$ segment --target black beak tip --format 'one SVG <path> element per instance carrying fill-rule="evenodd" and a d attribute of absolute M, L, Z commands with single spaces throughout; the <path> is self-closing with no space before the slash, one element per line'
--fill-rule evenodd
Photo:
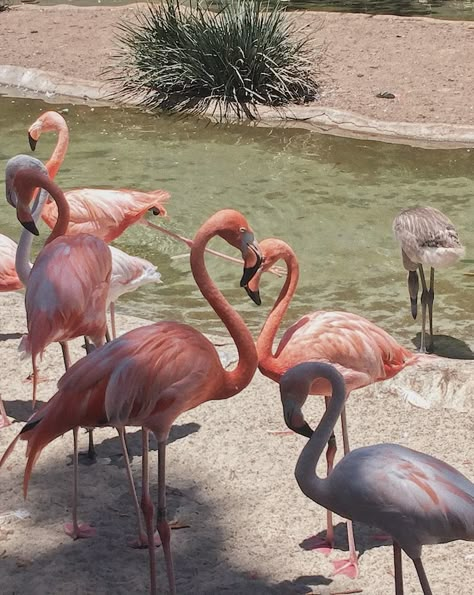
<path fill-rule="evenodd" d="M 297 427 L 293 428 L 292 429 L 299 434 L 308 438 L 311 438 L 313 434 L 313 431 L 309 425 L 305 422 L 303 426 L 296 428 Z"/>
<path fill-rule="evenodd" d="M 261 299 L 259 291 L 253 291 L 247 286 L 244 287 L 244 288 L 250 298 L 256 305 L 260 306 L 262 302 Z"/>
<path fill-rule="evenodd" d="M 37 139 L 36 141 L 28 132 L 28 138 L 30 149 L 33 151 L 35 151 L 37 143 Z"/>
<path fill-rule="evenodd" d="M 21 225 L 26 229 L 32 234 L 36 236 L 39 236 L 39 232 L 37 228 L 35 223 L 33 221 L 29 221 L 23 222 L 20 221 Z"/>

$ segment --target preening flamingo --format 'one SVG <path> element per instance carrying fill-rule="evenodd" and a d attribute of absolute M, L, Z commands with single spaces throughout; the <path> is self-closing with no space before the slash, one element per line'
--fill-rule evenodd
<path fill-rule="evenodd" d="M 204 257 L 205 246 L 216 234 L 240 250 L 245 264 L 241 285 L 248 283 L 261 263 L 260 251 L 250 227 L 243 215 L 233 210 L 223 210 L 210 217 L 199 229 L 193 241 L 190 258 L 192 274 L 201 292 L 227 328 L 237 347 L 239 358 L 236 368 L 230 372 L 224 369 L 214 346 L 206 337 L 190 326 L 176 322 L 159 322 L 133 330 L 102 346 L 74 364 L 58 382 L 58 391 L 46 405 L 32 416 L 5 453 L 0 464 L 4 462 L 19 438 L 28 441 L 24 484 L 25 496 L 32 469 L 43 448 L 57 437 L 78 426 L 143 426 L 143 485 L 141 505 L 146 523 L 150 560 L 151 594 L 156 595 L 153 508 L 149 493 L 148 468 L 148 431 L 154 432 L 158 442 L 158 497 L 157 528 L 162 541 L 171 593 L 176 593 L 170 545 L 170 532 L 166 517 L 165 460 L 166 444 L 171 426 L 180 414 L 210 400 L 225 399 L 237 394 L 249 384 L 257 368 L 257 354 L 253 339 L 243 320 L 226 300 L 211 279 L 206 269 Z"/>
<path fill-rule="evenodd" d="M 387 332 L 361 316 L 345 312 L 317 311 L 304 316 L 286 330 L 274 354 L 273 345 L 276 335 L 296 290 L 299 276 L 299 267 L 295 253 L 288 244 L 278 239 L 267 239 L 260 242 L 263 258 L 263 265 L 246 287 L 247 292 L 256 303 L 260 305 L 259 285 L 262 274 L 279 259 L 283 259 L 287 265 L 288 275 L 277 299 L 256 341 L 260 372 L 278 383 L 288 369 L 303 361 L 322 361 L 332 363 L 344 377 L 348 397 L 351 391 L 394 376 L 405 367 L 414 363 L 421 357 L 398 344 Z M 349 560 L 334 562 L 335 571 L 353 577 L 357 576 L 357 557 L 351 524 L 348 522 Z M 326 407 L 332 391 L 330 385 L 324 378 L 317 378 L 312 384 L 310 394 L 325 395 Z M 327 473 L 331 473 L 336 450 L 335 436 L 331 434 L 327 452 Z M 334 546 L 332 515 L 328 512 L 326 541 L 322 545 Z M 345 453 L 349 452 L 346 417 L 344 408 L 341 417 Z M 310 429 L 304 430 L 298 425 L 291 429 L 309 437 Z"/>
<path fill-rule="evenodd" d="M 434 271 L 438 268 L 445 268 L 454 264 L 464 256 L 465 250 L 460 241 L 457 231 L 449 218 L 437 209 L 430 207 L 415 207 L 402 210 L 393 223 L 393 232 L 401 247 L 402 257 L 404 267 L 408 272 L 408 286 L 411 304 L 411 313 L 415 320 L 417 316 L 417 304 L 419 284 L 418 271 L 420 275 L 422 287 L 421 299 L 422 311 L 422 320 L 420 352 L 433 351 L 433 324 L 432 320 L 434 295 Z M 430 337 L 427 350 L 425 332 L 427 307 L 429 316 L 429 327 Z M 430 267 L 430 285 L 428 290 L 426 282 L 423 265 Z"/>
<path fill-rule="evenodd" d="M 89 233 L 109 242 L 117 238 L 132 224 L 139 223 L 165 234 L 185 244 L 190 248 L 192 244 L 191 240 L 153 223 L 144 218 L 148 210 L 156 215 L 167 215 L 163 205 L 169 198 L 169 193 L 161 190 L 147 192 L 125 189 L 118 190 L 81 188 L 68 191 L 65 194 L 70 206 L 70 220 L 66 234 Z M 50 177 L 54 179 L 65 157 L 69 142 L 69 131 L 65 119 L 56 111 L 46 111 L 29 127 L 28 134 L 30 148 L 34 151 L 41 133 L 50 131 L 58 133 L 58 139 L 52 155 L 46 164 Z M 52 228 L 57 220 L 57 208 L 54 202 L 45 205 L 42 216 L 44 221 Z M 222 258 L 242 264 L 239 260 L 206 247 L 206 252 Z M 281 271 L 271 270 L 276 275 L 281 276 Z"/>
<path fill-rule="evenodd" d="M 116 339 L 115 310 L 115 303 L 121 295 L 134 291 L 140 287 L 152 283 L 161 283 L 161 276 L 157 269 L 157 267 L 148 260 L 130 255 L 115 247 L 109 246 L 112 258 L 112 269 L 108 299 L 110 306 L 112 337 Z"/>
<path fill-rule="evenodd" d="M 413 560 L 424 595 L 432 594 L 421 560 L 422 546 L 459 540 L 474 541 L 474 484 L 450 465 L 429 455 L 395 444 L 379 444 L 350 451 L 336 466 L 329 477 L 322 479 L 316 475 L 316 467 L 339 416 L 343 410 L 347 391 L 343 375 L 333 366 L 326 363 L 306 362 L 291 368 L 281 377 L 280 388 L 285 420 L 290 428 L 301 427 L 306 431 L 309 427 L 304 420 L 302 407 L 312 387 L 321 378 L 332 387 L 329 405 L 319 424 L 300 454 L 295 471 L 296 480 L 305 495 L 322 506 L 345 518 L 379 527 L 393 537 L 396 595 L 403 595 L 403 583 L 401 549 Z"/>

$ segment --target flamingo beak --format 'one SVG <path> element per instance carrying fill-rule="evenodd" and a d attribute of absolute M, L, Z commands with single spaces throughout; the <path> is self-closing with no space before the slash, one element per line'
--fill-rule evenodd
<path fill-rule="evenodd" d="M 258 244 L 251 232 L 247 231 L 243 237 L 243 247 L 242 251 L 244 258 L 244 268 L 242 277 L 240 281 L 240 286 L 245 288 L 255 275 L 259 269 L 263 261 L 263 258 Z"/>
<path fill-rule="evenodd" d="M 21 202 L 18 202 L 16 207 L 17 213 L 17 219 L 25 229 L 35 236 L 39 236 L 39 232 L 34 221 L 28 208 L 24 206 Z"/>
<path fill-rule="evenodd" d="M 34 139 L 32 135 L 28 131 L 28 138 L 30 149 L 33 151 L 35 151 L 37 143 L 37 139 Z"/>
<path fill-rule="evenodd" d="M 244 288 L 250 298 L 256 305 L 260 306 L 262 303 L 260 295 L 259 290 L 254 291 L 250 289 L 248 285 L 247 284 Z"/>
<path fill-rule="evenodd" d="M 36 236 L 39 236 L 39 231 L 34 221 L 20 221 L 21 225 L 28 231 L 32 234 Z"/>
<path fill-rule="evenodd" d="M 291 400 L 284 400 L 283 403 L 283 409 L 284 419 L 286 424 L 288 428 L 297 433 L 308 438 L 311 438 L 313 434 L 313 431 L 307 422 L 303 420 L 303 424 L 297 426 L 293 423 L 293 419 L 295 412 L 301 414 L 301 409 L 295 405 L 295 403 Z M 295 416 L 301 418 L 301 415 Z"/>

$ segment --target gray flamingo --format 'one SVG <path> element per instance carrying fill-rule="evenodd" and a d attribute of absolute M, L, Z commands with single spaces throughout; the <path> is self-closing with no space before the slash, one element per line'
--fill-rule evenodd
<path fill-rule="evenodd" d="M 433 595 L 421 561 L 422 545 L 444 543 L 456 540 L 474 541 L 474 484 L 452 467 L 438 459 L 396 444 L 380 444 L 356 449 L 345 455 L 326 479 L 316 476 L 316 467 L 344 406 L 346 392 L 344 379 L 334 366 L 319 362 L 306 362 L 293 367 L 283 375 L 280 385 L 285 421 L 290 428 L 296 424 L 310 431 L 302 413 L 302 408 L 314 379 L 321 377 L 327 379 L 333 385 L 329 405 L 318 426 L 300 454 L 295 471 L 296 480 L 305 495 L 322 506 L 345 518 L 379 527 L 393 537 L 396 595 L 403 595 L 403 583 L 401 549 L 413 560 L 424 595 Z"/>
<path fill-rule="evenodd" d="M 401 247 L 403 264 L 408 273 L 408 286 L 411 303 L 411 313 L 415 320 L 417 315 L 417 301 L 419 285 L 418 270 L 420 275 L 422 287 L 421 299 L 422 311 L 422 324 L 420 348 L 420 352 L 426 352 L 425 326 L 426 322 L 426 309 L 428 306 L 430 335 L 428 351 L 433 351 L 433 326 L 432 319 L 434 295 L 434 269 L 451 266 L 464 256 L 465 251 L 459 239 L 457 231 L 449 218 L 437 209 L 430 207 L 414 207 L 402 210 L 393 223 L 393 231 Z M 423 265 L 430 267 L 430 285 L 428 290 L 426 282 Z"/>

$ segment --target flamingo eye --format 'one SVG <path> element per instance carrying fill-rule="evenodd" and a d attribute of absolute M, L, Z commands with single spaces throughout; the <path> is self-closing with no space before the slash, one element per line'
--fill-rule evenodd
<path fill-rule="evenodd" d="M 245 227 L 241 227 L 239 231 L 242 233 L 245 233 L 247 231 Z"/>

